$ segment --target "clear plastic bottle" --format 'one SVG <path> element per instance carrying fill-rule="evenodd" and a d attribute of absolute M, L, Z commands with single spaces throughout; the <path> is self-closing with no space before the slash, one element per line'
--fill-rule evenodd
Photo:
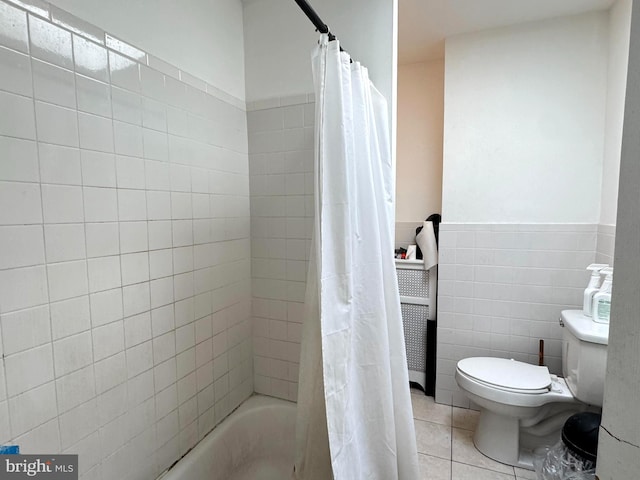
<path fill-rule="evenodd" d="M 593 298 L 600 288 L 601 269 L 608 267 L 608 264 L 590 264 L 586 269 L 592 272 L 588 285 L 584 291 L 583 312 L 585 316 L 591 317 L 592 315 Z"/>
<path fill-rule="evenodd" d="M 593 300 L 592 311 L 593 321 L 599 323 L 609 323 L 610 319 L 611 296 L 612 292 L 613 268 L 608 267 L 601 270 L 601 273 L 606 275 L 605 279 L 599 291 L 594 295 Z"/>

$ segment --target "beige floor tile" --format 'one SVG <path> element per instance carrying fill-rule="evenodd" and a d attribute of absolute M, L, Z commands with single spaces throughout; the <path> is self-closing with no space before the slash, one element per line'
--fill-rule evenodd
<path fill-rule="evenodd" d="M 475 466 L 501 473 L 514 475 L 514 471 L 513 467 L 495 461 L 485 456 L 476 449 L 472 441 L 473 431 L 454 428 L 452 430 L 452 457 L 453 461 Z"/>
<path fill-rule="evenodd" d="M 514 467 L 516 478 L 516 479 L 521 480 L 537 480 L 538 477 L 537 477 L 535 472 L 530 470 L 522 469 L 523 468 Z"/>
<path fill-rule="evenodd" d="M 452 462 L 452 480 L 515 480 L 515 475 L 503 474 L 481 468 L 455 462 Z"/>
<path fill-rule="evenodd" d="M 451 460 L 451 427 L 421 420 L 414 420 L 415 426 L 418 452 L 429 455 Z"/>
<path fill-rule="evenodd" d="M 444 405 L 435 403 L 434 398 L 425 395 L 421 393 L 412 393 L 411 397 L 413 409 L 413 414 L 414 418 L 444 425 L 450 426 L 452 419 L 452 407 L 448 405 Z"/>
<path fill-rule="evenodd" d="M 420 480 L 451 480 L 451 462 L 452 461 L 428 455 L 420 454 L 419 453 L 420 476 Z"/>
<path fill-rule="evenodd" d="M 467 409 L 455 407 L 453 407 L 452 416 L 452 425 L 457 428 L 474 431 L 477 425 L 479 416 L 479 412 L 474 410 Z"/>

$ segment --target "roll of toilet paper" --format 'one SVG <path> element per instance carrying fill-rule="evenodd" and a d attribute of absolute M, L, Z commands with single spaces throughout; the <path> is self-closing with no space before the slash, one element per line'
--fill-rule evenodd
<path fill-rule="evenodd" d="M 424 268 L 428 270 L 429 269 L 438 263 L 438 253 L 433 224 L 431 221 L 423 221 L 423 228 L 416 237 L 416 242 L 422 251 L 424 262 Z"/>

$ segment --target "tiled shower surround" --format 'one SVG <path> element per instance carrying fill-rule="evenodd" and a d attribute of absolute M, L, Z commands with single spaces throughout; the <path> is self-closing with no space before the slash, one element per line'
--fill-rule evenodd
<path fill-rule="evenodd" d="M 444 224 L 440 224 L 440 253 L 438 309 L 437 371 L 436 402 L 468 407 L 470 402 L 457 387 L 454 376 L 457 360 L 473 356 L 491 356 L 509 358 L 537 364 L 540 338 L 545 340 L 545 363 L 553 373 L 561 374 L 561 347 L 562 329 L 557 321 L 563 309 L 578 309 L 582 307 L 583 292 L 589 276 L 584 267 L 598 259 L 612 260 L 615 227 L 589 224 Z"/>
<path fill-rule="evenodd" d="M 243 103 L 156 58 L 126 44 L 45 3 L 29 12 L 0 1 L 0 220 L 0 318 L 2 365 L 0 369 L 0 444 L 19 444 L 24 453 L 79 453 L 82 479 L 153 478 L 181 456 L 253 391 L 250 312 L 249 193 L 246 118 Z"/>
<path fill-rule="evenodd" d="M 313 131 L 315 107 L 312 94 L 252 103 L 248 105 L 249 156 L 251 195 L 251 232 L 254 358 L 254 387 L 256 392 L 291 400 L 297 399 L 298 370 L 306 278 L 313 216 Z"/>

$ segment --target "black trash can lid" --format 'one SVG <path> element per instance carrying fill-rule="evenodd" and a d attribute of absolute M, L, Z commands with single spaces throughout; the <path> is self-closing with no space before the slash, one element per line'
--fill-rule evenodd
<path fill-rule="evenodd" d="M 562 430 L 562 439 L 564 443 L 573 453 L 578 455 L 587 460 L 595 461 L 597 456 L 598 436 L 601 419 L 601 415 L 593 412 L 583 412 L 572 415 L 565 423 Z"/>

